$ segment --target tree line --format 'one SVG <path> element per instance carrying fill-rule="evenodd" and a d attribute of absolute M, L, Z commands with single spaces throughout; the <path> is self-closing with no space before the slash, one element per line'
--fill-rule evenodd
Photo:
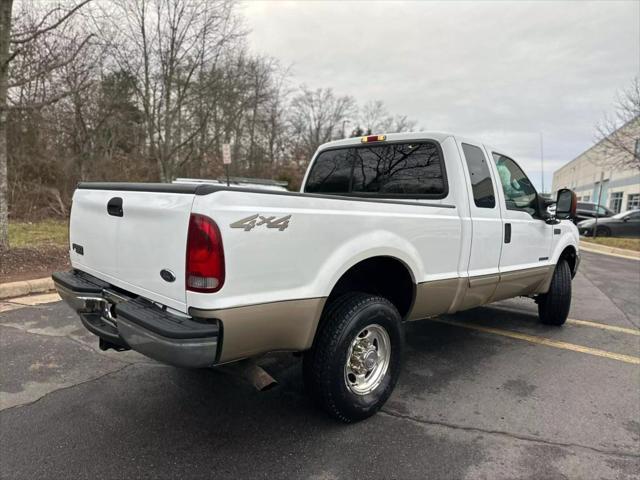
<path fill-rule="evenodd" d="M 289 69 L 274 57 L 252 54 L 247 47 L 247 33 L 234 0 L 64 0 L 54 4 L 32 0 L 0 0 L 0 244 L 6 246 L 8 218 L 33 218 L 68 215 L 71 195 L 78 181 L 170 181 L 178 177 L 217 178 L 223 174 L 221 145 L 228 142 L 232 148 L 231 175 L 287 180 L 291 189 L 297 188 L 309 160 L 320 144 L 350 135 L 371 132 L 406 131 L 415 128 L 415 122 L 402 115 L 391 115 L 379 99 L 359 106 L 353 96 L 339 95 L 329 86 L 296 86 Z"/>
<path fill-rule="evenodd" d="M 170 181 L 177 177 L 219 178 L 223 172 L 221 145 L 227 143 L 232 147 L 231 175 L 286 180 L 291 189 L 297 189 L 310 158 L 321 143 L 351 135 L 415 130 L 416 122 L 403 115 L 391 115 L 381 100 L 371 100 L 360 106 L 354 97 L 334 92 L 330 85 L 297 86 L 288 68 L 272 56 L 256 55 L 247 49 L 247 33 L 234 0 L 41 0 L 0 0 L 0 249 L 8 246 L 8 219 L 68 215 L 71 195 L 78 181 Z M 621 92 L 614 114 L 597 126 L 597 141 L 627 167 L 639 167 L 637 140 L 617 127 L 640 119 L 640 84 L 636 77 L 631 87 Z"/>

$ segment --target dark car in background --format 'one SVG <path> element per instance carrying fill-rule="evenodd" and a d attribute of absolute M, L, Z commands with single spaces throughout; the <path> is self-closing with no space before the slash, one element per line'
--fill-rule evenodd
<path fill-rule="evenodd" d="M 572 220 L 577 224 L 584 220 L 596 218 L 596 211 L 598 218 L 604 218 L 611 217 L 616 214 L 611 210 L 601 205 L 597 205 L 594 203 L 577 201 L 576 217 Z M 548 210 L 550 214 L 555 214 L 555 205 L 551 205 Z M 541 195 L 546 198 L 548 196 Z"/>
<path fill-rule="evenodd" d="M 594 228 L 596 231 L 596 235 L 606 237 L 606 236 L 625 237 L 640 237 L 640 210 L 632 210 L 626 212 L 620 213 L 610 217 L 598 218 L 596 228 L 596 219 L 589 219 L 581 221 L 577 224 L 580 235 L 593 235 Z"/>
<path fill-rule="evenodd" d="M 578 201 L 577 204 L 576 219 L 576 223 L 579 223 L 580 221 L 595 218 L 597 213 L 598 218 L 605 217 L 611 217 L 615 215 L 615 212 L 601 205 L 589 202 L 582 202 Z"/>

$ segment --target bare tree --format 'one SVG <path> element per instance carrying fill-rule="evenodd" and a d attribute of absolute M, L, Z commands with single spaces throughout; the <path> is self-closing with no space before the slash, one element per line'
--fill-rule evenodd
<path fill-rule="evenodd" d="M 53 34 L 91 0 L 85 0 L 67 6 L 62 3 L 37 17 L 26 16 L 12 32 L 13 0 L 0 0 L 0 248 L 8 248 L 8 182 L 7 159 L 7 121 L 11 108 L 28 109 L 37 109 L 56 102 L 69 93 L 56 91 L 55 95 L 42 88 L 48 77 L 76 57 L 87 42 L 89 37 L 78 43 L 77 48 L 70 51 L 60 49 Z M 10 95 L 12 89 L 29 87 L 34 85 L 39 95 L 39 101 L 26 101 L 22 95 L 15 98 Z M 32 61 L 36 43 L 41 50 L 36 62 Z M 23 68 L 15 69 L 16 64 Z"/>
<path fill-rule="evenodd" d="M 629 87 L 619 92 L 614 107 L 614 115 L 606 116 L 600 124 L 596 126 L 596 138 L 607 163 L 613 167 L 624 168 L 633 168 L 640 169 L 640 146 L 638 145 L 640 136 L 640 77 L 635 77 Z"/>
<path fill-rule="evenodd" d="M 274 58 L 248 53 L 234 0 L 101 0 L 75 14 L 87 1 L 78 0 L 56 0 L 57 4 L 33 0 L 19 0 L 19 13 L 11 12 L 12 1 L 0 0 L 3 23 L 14 22 L 11 38 L 1 29 L 4 74 L 2 114 L 4 169 L 4 186 L 0 205 L 6 213 L 10 203 L 12 216 L 35 218 L 51 214 L 64 216 L 77 180 L 169 181 L 178 175 L 214 178 L 222 174 L 221 144 L 232 144 L 232 175 L 269 177 L 287 180 L 293 189 L 299 184 L 310 157 L 321 143 L 343 137 L 344 123 L 359 120 L 357 107 L 352 97 L 336 95 L 331 89 L 291 89 L 288 71 Z M 363 110 L 361 124 L 379 132 L 403 131 L 416 124 L 405 117 L 389 115 L 382 102 L 370 102 Z"/>
<path fill-rule="evenodd" d="M 290 145 L 289 130 L 287 122 L 287 116 L 288 100 L 291 90 L 287 83 L 289 70 L 278 72 L 272 83 L 271 93 L 268 100 L 261 124 L 263 140 L 265 144 L 264 148 L 267 161 L 271 170 L 271 176 L 275 175 L 277 170 L 282 164 L 285 158 L 287 149 Z"/>
<path fill-rule="evenodd" d="M 360 127 L 366 132 L 377 133 L 387 133 L 387 127 L 389 127 L 393 120 L 389 114 L 383 102 L 379 100 L 375 100 L 366 103 L 360 110 L 358 125 Z"/>
<path fill-rule="evenodd" d="M 324 89 L 311 90 L 303 86 L 300 94 L 293 99 L 291 104 L 290 121 L 292 128 L 292 134 L 296 142 L 296 150 L 293 154 L 296 162 L 307 162 L 320 144 L 342 137 L 342 122 L 347 120 L 356 113 L 356 105 L 354 99 L 349 96 L 336 96 L 330 88 Z"/>
<path fill-rule="evenodd" d="M 416 122 L 410 119 L 405 115 L 400 115 L 394 116 L 389 113 L 383 101 L 378 100 L 368 102 L 361 108 L 357 126 L 354 132 L 354 136 L 359 136 L 363 134 L 388 133 L 397 133 L 409 131 L 415 128 Z"/>
<path fill-rule="evenodd" d="M 170 182 L 179 167 L 186 164 L 193 158 L 195 141 L 207 125 L 210 111 L 202 109 L 207 105 L 199 101 L 199 95 L 206 86 L 205 74 L 214 68 L 230 44 L 244 35 L 234 14 L 235 4 L 229 0 L 215 0 L 204 2 L 194 2 L 187 0 L 115 0 L 101 4 L 103 21 L 97 22 L 101 38 L 111 45 L 111 55 L 120 69 L 135 75 L 137 96 L 142 108 L 146 126 L 147 155 L 157 163 L 159 179 Z"/>
<path fill-rule="evenodd" d="M 416 130 L 417 122 L 414 120 L 410 119 L 405 115 L 397 115 L 393 118 L 392 123 L 388 131 L 396 133 L 415 131 Z"/>
<path fill-rule="evenodd" d="M 10 59 L 9 47 L 12 16 L 12 0 L 2 0 L 0 3 L 0 249 L 9 248 L 8 231 L 8 197 L 7 192 L 8 188 L 7 169 L 7 136 L 6 132 L 7 116 L 6 100 L 7 96 L 8 78 L 8 70 Z"/>

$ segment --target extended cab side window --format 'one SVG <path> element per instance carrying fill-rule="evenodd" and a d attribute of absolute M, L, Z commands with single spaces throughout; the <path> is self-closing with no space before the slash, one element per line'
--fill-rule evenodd
<path fill-rule="evenodd" d="M 354 148 L 354 162 L 352 192 L 359 194 L 370 194 L 381 197 L 388 196 L 401 196 L 405 195 L 428 196 L 434 198 L 443 198 L 447 194 L 443 162 L 439 149 L 433 143 L 426 142 L 422 143 L 397 143 Z"/>
<path fill-rule="evenodd" d="M 352 166 L 352 156 L 349 149 L 338 149 L 321 152 L 315 160 L 305 186 L 305 191 L 312 193 L 345 194 L 349 192 Z"/>
<path fill-rule="evenodd" d="M 525 174 L 515 162 L 506 156 L 495 153 L 493 153 L 493 157 L 496 164 L 505 197 L 506 205 L 507 209 L 524 211 L 534 216 L 537 212 L 537 193 L 531 182 Z"/>
<path fill-rule="evenodd" d="M 474 202 L 477 207 L 484 208 L 495 208 L 495 199 L 494 190 L 486 158 L 483 152 L 479 147 L 463 143 L 462 146 L 470 177 L 472 187 Z"/>

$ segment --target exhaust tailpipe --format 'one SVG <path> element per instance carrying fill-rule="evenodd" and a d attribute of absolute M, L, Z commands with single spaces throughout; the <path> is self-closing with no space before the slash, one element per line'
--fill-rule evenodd
<path fill-rule="evenodd" d="M 247 359 L 223 367 L 223 369 L 240 377 L 249 383 L 258 391 L 265 391 L 277 385 L 277 381 L 266 371 L 261 367 L 252 359 Z"/>

